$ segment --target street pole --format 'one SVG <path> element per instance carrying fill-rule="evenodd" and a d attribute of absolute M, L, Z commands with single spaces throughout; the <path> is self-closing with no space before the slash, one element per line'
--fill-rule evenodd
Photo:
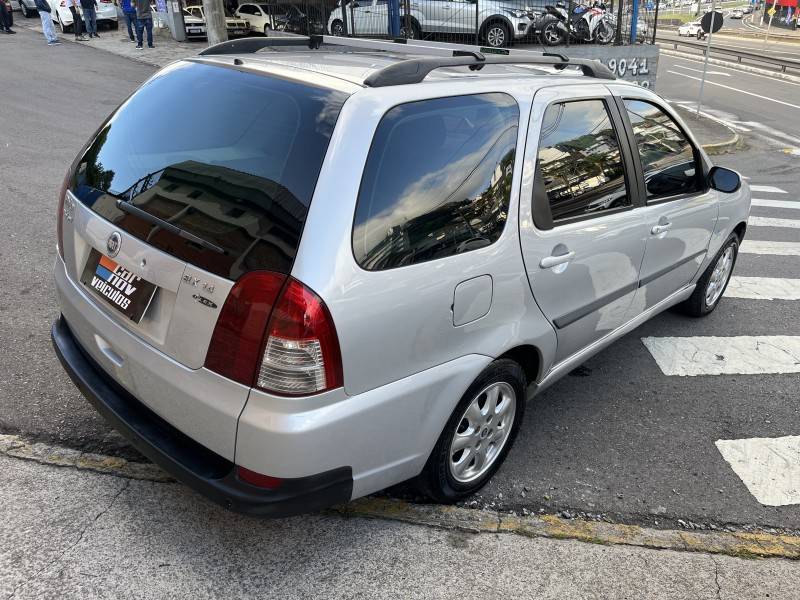
<path fill-rule="evenodd" d="M 655 11 L 653 19 L 652 45 L 656 43 L 656 31 L 658 27 L 658 23 L 659 5 L 662 0 L 655 0 Z"/>
<path fill-rule="evenodd" d="M 764 48 L 766 48 L 768 38 L 774 14 L 776 8 L 777 0 L 773 0 L 773 3 L 769 20 L 767 29 L 765 33 L 764 44 Z"/>
<path fill-rule="evenodd" d="M 223 0 L 202 0 L 203 7 L 206 24 L 208 44 L 211 46 L 228 40 Z"/>
<path fill-rule="evenodd" d="M 709 29 L 702 76 L 701 81 L 696 113 L 699 118 L 700 114 L 700 111 L 704 88 L 704 85 L 706 77 L 708 63 L 710 52 L 711 40 L 716 20 L 715 9 L 715 4 L 716 0 L 712 0 L 711 11 L 712 18 L 711 21 L 711 26 Z"/>

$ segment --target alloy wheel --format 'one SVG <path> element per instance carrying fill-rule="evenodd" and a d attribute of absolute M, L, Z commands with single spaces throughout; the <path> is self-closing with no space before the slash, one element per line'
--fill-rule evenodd
<path fill-rule="evenodd" d="M 504 46 L 506 39 L 506 34 L 504 28 L 500 26 L 491 26 L 487 33 L 487 44 L 491 47 L 500 47 Z"/>
<path fill-rule="evenodd" d="M 734 249 L 733 245 L 729 245 L 718 259 L 706 288 L 705 301 L 708 307 L 714 306 L 721 296 L 727 283 L 733 267 L 734 255 Z"/>
<path fill-rule="evenodd" d="M 487 472 L 495 462 L 509 439 L 516 411 L 516 394 L 512 386 L 505 382 L 496 382 L 488 386 L 475 396 L 463 414 L 450 443 L 449 464 L 450 475 L 459 483 L 468 484 L 477 480 Z"/>

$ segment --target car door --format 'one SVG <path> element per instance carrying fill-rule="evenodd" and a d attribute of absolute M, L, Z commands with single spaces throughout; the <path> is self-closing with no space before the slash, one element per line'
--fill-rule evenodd
<path fill-rule="evenodd" d="M 706 255 L 718 216 L 717 193 L 706 185 L 707 166 L 697 146 L 666 104 L 653 94 L 628 86 L 609 86 L 619 93 L 618 103 L 631 139 L 635 144 L 632 152 L 645 205 L 641 210 L 647 221 L 648 232 L 645 256 L 640 273 L 639 292 L 635 304 L 642 310 L 648 309 L 688 285 L 699 269 Z"/>
<path fill-rule="evenodd" d="M 630 148 L 615 101 L 605 86 L 582 85 L 541 89 L 536 93 L 531 113 L 525 157 L 520 218 L 521 247 L 528 278 L 534 297 L 542 311 L 552 324 L 557 336 L 556 362 L 560 362 L 601 338 L 626 322 L 637 289 L 639 270 L 645 251 L 646 225 L 638 208 L 638 182 L 635 176 Z"/>

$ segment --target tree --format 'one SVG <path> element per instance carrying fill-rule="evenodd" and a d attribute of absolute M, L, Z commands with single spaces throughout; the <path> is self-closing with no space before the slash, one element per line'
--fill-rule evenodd
<path fill-rule="evenodd" d="M 228 40 L 224 7 L 223 0 L 203 0 L 203 7 L 206 24 L 208 44 L 211 46 Z"/>

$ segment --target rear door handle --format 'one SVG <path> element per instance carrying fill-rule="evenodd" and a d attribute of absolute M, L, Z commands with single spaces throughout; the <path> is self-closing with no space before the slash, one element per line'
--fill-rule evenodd
<path fill-rule="evenodd" d="M 544 269 L 548 269 L 556 266 L 568 263 L 575 257 L 575 251 L 571 251 L 564 254 L 542 258 L 539 264 L 540 268 Z"/>
<path fill-rule="evenodd" d="M 651 235 L 658 235 L 667 231 L 671 228 L 671 223 L 667 222 L 667 223 L 656 225 L 651 228 Z"/>

